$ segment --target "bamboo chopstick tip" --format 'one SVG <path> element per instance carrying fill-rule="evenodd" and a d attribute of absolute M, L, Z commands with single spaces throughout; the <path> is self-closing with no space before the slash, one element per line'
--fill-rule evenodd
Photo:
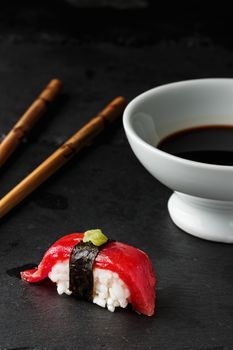
<path fill-rule="evenodd" d="M 55 78 L 51 79 L 51 80 L 47 86 L 47 88 L 55 88 L 55 87 L 60 89 L 62 90 L 64 86 L 63 85 L 62 81 L 61 80 L 57 78 Z"/>
<path fill-rule="evenodd" d="M 114 122 L 117 118 L 121 116 L 124 111 L 125 107 L 127 106 L 127 102 L 125 98 L 122 96 L 118 96 L 108 105 L 107 105 L 105 109 L 98 114 L 106 121 L 110 122 L 110 123 Z"/>
<path fill-rule="evenodd" d="M 112 102 L 112 104 L 118 104 L 124 106 L 125 104 L 125 106 L 127 105 L 127 101 L 125 97 L 123 96 L 117 96 Z"/>
<path fill-rule="evenodd" d="M 52 79 L 41 93 L 38 98 L 39 99 L 44 100 L 44 102 L 53 102 L 56 97 L 62 92 L 63 88 L 63 84 L 60 79 L 54 78 L 56 79 Z"/>

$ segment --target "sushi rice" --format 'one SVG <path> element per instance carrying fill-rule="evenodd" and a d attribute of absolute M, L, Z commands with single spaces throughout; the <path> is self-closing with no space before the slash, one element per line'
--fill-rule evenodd
<path fill-rule="evenodd" d="M 129 290 L 124 282 L 120 279 L 118 274 L 109 270 L 105 270 L 97 268 L 94 268 L 93 273 L 94 284 L 93 293 L 93 303 L 94 303 L 102 307 L 107 307 L 109 311 L 114 312 L 116 307 L 120 307 L 125 308 L 130 301 L 130 294 Z M 62 261 L 58 261 L 52 268 L 48 275 L 51 281 L 57 284 L 57 291 L 59 295 L 64 294 L 71 295 L 72 293 L 69 289 L 69 259 Z"/>

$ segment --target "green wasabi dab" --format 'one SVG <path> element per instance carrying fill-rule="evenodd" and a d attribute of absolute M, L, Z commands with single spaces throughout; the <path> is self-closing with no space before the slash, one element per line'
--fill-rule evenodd
<path fill-rule="evenodd" d="M 100 229 L 92 229 L 94 230 L 89 230 L 84 233 L 83 243 L 90 241 L 96 246 L 100 246 L 104 244 L 108 241 L 108 239 L 103 233 Z"/>

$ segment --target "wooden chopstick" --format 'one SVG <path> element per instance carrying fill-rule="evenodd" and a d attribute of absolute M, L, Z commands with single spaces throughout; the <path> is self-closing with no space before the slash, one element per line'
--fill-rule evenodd
<path fill-rule="evenodd" d="M 61 81 L 57 79 L 52 79 L 49 83 L 34 102 L 31 105 L 17 122 L 4 139 L 0 145 L 0 167 L 4 166 L 3 165 L 18 146 L 22 140 L 29 132 L 34 125 L 39 119 L 47 110 L 49 103 L 53 101 L 62 90 L 62 85 Z"/>
<path fill-rule="evenodd" d="M 66 163 L 77 152 L 81 150 L 84 146 L 89 145 L 92 140 L 103 130 L 108 122 L 112 122 L 123 113 L 127 103 L 124 97 L 117 97 L 99 113 L 69 139 L 25 178 L 0 200 L 0 219 L 24 199 L 40 185 Z"/>

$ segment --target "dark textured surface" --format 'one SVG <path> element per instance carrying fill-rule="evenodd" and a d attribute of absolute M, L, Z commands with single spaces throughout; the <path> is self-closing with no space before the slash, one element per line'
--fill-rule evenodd
<path fill-rule="evenodd" d="M 166 207 L 170 192 L 147 173 L 135 158 L 128 145 L 120 121 L 109 133 L 102 135 L 95 144 L 73 159 L 70 163 L 0 222 L 0 349 L 120 349 L 146 349 L 225 350 L 233 348 L 233 277 L 232 246 L 207 242 L 189 236 L 174 226 L 169 218 Z M 0 13 L 0 97 L 1 101 L 0 134 L 5 134 L 50 78 L 56 76 L 63 80 L 66 88 L 64 95 L 50 113 L 45 116 L 38 126 L 0 173 L 0 196 L 5 193 L 51 153 L 60 144 L 116 95 L 121 94 L 130 99 L 144 90 L 163 83 L 192 78 L 221 76 L 233 77 L 233 59 L 232 44 L 229 33 L 223 29 L 229 27 L 229 19 L 219 18 L 219 28 L 211 30 L 214 18 L 210 16 L 197 21 L 194 14 L 191 19 L 157 18 L 159 13 L 145 12 L 114 12 L 103 10 L 103 19 L 93 10 L 74 10 L 59 2 L 44 9 L 34 3 L 35 12 L 28 1 L 25 11 L 18 5 L 10 6 L 10 2 Z M 54 287 L 49 281 L 35 285 L 29 285 L 16 278 L 18 266 L 39 262 L 44 252 L 52 242 L 64 234 L 100 227 L 109 237 L 127 242 L 149 252 L 157 275 L 157 308 L 155 317 L 140 316 L 130 310 L 117 310 L 114 314 L 88 302 L 76 300 L 72 297 L 58 296 Z M 89 27 L 90 20 L 94 20 L 96 30 Z M 71 20 L 65 25 L 62 19 L 70 16 Z"/>

